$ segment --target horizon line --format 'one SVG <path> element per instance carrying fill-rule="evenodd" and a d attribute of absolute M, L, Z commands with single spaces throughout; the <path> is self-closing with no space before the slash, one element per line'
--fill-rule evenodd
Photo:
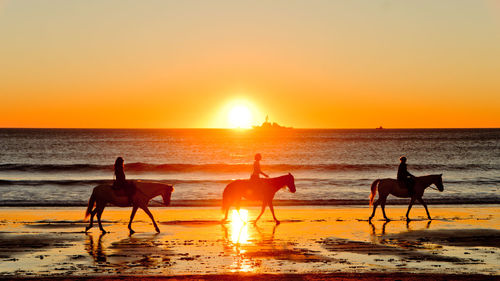
<path fill-rule="evenodd" d="M 227 130 L 248 131 L 255 130 L 252 128 L 236 128 L 214 127 L 0 127 L 0 129 L 66 129 L 97 130 L 170 130 L 177 129 L 182 130 L 197 129 L 201 130 L 205 129 L 210 130 Z M 406 127 L 385 127 L 381 128 L 377 127 L 350 127 L 352 128 L 346 127 L 290 127 L 290 129 L 295 130 L 404 130 L 440 129 L 500 129 L 500 127 Z M 278 128 L 276 131 L 280 131 Z M 272 129 L 269 131 L 273 131 Z"/>

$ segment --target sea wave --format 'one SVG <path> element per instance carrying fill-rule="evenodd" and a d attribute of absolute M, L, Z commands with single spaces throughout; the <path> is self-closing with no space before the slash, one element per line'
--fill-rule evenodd
<path fill-rule="evenodd" d="M 278 206 L 332 206 L 355 205 L 369 205 L 369 199 L 327 199 L 325 200 L 273 200 L 273 205 Z M 22 207 L 26 206 L 35 207 L 82 207 L 87 206 L 88 200 L 47 200 L 42 202 L 35 200 L 23 200 L 4 200 L 0 201 L 0 207 Z M 484 204 L 500 204 L 500 197 L 463 198 L 457 197 L 450 197 L 446 198 L 425 198 L 427 204 L 440 205 L 475 204 L 479 205 Z M 221 199 L 207 199 L 205 200 L 172 200 L 170 206 L 173 207 L 221 207 Z M 387 199 L 387 205 L 408 205 L 408 199 Z M 260 206 L 262 203 L 255 201 L 242 201 L 242 207 L 249 206 Z M 163 206 L 161 201 L 150 201 L 149 206 Z"/>
<path fill-rule="evenodd" d="M 246 172 L 251 171 L 252 167 L 250 164 L 155 164 L 138 162 L 126 164 L 125 168 L 127 172 L 140 173 L 166 173 L 199 172 L 229 173 L 230 172 Z M 287 172 L 300 171 L 322 171 L 326 172 L 345 171 L 368 171 L 391 170 L 397 169 L 397 165 L 392 164 L 309 164 L 305 165 L 299 164 L 269 164 L 265 166 L 268 171 L 283 171 Z M 43 172 L 47 173 L 52 172 L 109 172 L 113 170 L 113 165 L 81 164 L 0 164 L 0 172 Z M 415 164 L 411 166 L 412 170 L 429 170 L 452 171 L 481 170 L 479 171 L 500 170 L 500 165 L 494 164 Z"/>
<path fill-rule="evenodd" d="M 63 180 L 59 179 L 49 180 L 42 179 L 26 180 L 0 180 L 0 186 L 94 186 L 104 184 L 112 184 L 113 180 L 103 179 L 71 179 Z M 352 179 L 328 179 L 306 178 L 299 178 L 295 177 L 295 182 L 297 186 L 302 186 L 320 188 L 345 187 L 352 187 L 369 186 L 375 179 L 358 178 Z M 142 181 L 150 181 L 166 183 L 170 184 L 191 186 L 202 185 L 217 186 L 226 185 L 235 179 L 205 179 L 201 178 L 199 179 L 139 179 Z M 453 180 L 445 180 L 444 182 L 445 186 L 451 185 L 454 186 L 496 186 L 500 185 L 500 179 L 488 178 L 471 178 L 473 179 Z M 135 181 L 137 179 L 130 179 Z"/>

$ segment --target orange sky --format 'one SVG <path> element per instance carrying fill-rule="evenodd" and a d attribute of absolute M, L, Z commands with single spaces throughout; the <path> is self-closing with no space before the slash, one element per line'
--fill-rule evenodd
<path fill-rule="evenodd" d="M 273 121 L 298 128 L 373 128 L 381 125 L 388 128 L 459 127 L 500 127 L 500 5 L 493 1 L 286 1 L 141 1 L 0 1 L 0 127 L 182 128 L 187 127 L 226 127 L 228 106 L 241 100 L 252 107 L 254 124 L 263 122 L 267 113 Z"/>

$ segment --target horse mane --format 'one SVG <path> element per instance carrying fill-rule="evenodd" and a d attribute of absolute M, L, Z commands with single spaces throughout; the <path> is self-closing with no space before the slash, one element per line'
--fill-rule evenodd
<path fill-rule="evenodd" d="M 440 177 L 443 175 L 441 174 L 429 174 L 431 175 L 418 176 L 415 178 L 423 180 L 434 178 Z"/>

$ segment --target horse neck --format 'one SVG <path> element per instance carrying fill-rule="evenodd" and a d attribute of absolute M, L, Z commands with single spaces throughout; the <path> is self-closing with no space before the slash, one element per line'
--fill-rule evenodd
<path fill-rule="evenodd" d="M 426 175 L 428 176 L 424 176 L 418 177 L 419 181 L 423 183 L 425 189 L 426 188 L 430 186 L 430 185 L 434 183 L 435 185 L 434 179 L 435 175 Z"/>
<path fill-rule="evenodd" d="M 164 190 L 163 186 L 155 183 L 156 184 L 152 184 L 146 185 L 146 188 L 140 190 L 142 191 L 142 192 L 148 196 L 153 197 L 155 197 L 162 194 Z"/>
<path fill-rule="evenodd" d="M 284 176 L 282 176 L 270 179 L 272 182 L 272 186 L 274 187 L 275 191 L 275 192 L 287 185 L 286 182 L 286 175 Z"/>

